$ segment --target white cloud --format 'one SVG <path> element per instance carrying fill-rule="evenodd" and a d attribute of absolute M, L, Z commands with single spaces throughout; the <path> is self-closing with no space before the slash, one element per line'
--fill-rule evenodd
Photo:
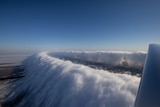
<path fill-rule="evenodd" d="M 14 95 L 8 99 L 13 99 L 19 95 L 25 94 L 23 98 L 16 104 L 16 107 L 20 107 L 28 105 L 30 107 L 133 107 L 135 98 L 137 92 L 140 79 L 138 77 L 132 76 L 125 74 L 119 74 L 111 73 L 107 71 L 100 70 L 96 70 L 83 65 L 78 64 L 74 64 L 69 61 L 65 61 L 52 57 L 45 53 L 41 53 L 30 57 L 24 61 L 25 69 L 26 73 L 26 77 L 16 82 L 13 91 Z"/>
<path fill-rule="evenodd" d="M 119 52 L 111 51 L 102 52 L 104 51 L 100 52 L 58 52 L 50 53 L 49 55 L 56 57 L 65 57 L 79 59 L 85 61 L 95 62 L 100 63 L 116 65 L 120 65 L 121 64 L 125 61 L 126 62 L 131 66 L 135 67 L 138 66 L 143 67 L 145 61 L 146 55 L 146 53 L 144 52 L 133 52 L 123 51 L 125 52 L 121 51 Z"/>

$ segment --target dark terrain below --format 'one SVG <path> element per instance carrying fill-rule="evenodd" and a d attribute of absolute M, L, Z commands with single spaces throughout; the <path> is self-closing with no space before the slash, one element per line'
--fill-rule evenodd
<path fill-rule="evenodd" d="M 24 77 L 23 73 L 22 72 L 24 69 L 21 68 L 20 65 L 14 65 L 11 63 L 1 63 L 0 66 L 0 94 L 1 92 L 0 98 L 0 107 L 5 107 L 1 104 L 3 101 L 3 100 L 7 94 L 8 91 L 6 90 L 9 90 L 9 86 L 11 82 L 17 79 Z"/>
<path fill-rule="evenodd" d="M 132 66 L 128 66 L 130 65 L 126 63 L 128 62 L 124 62 L 120 65 L 114 65 L 101 63 L 86 61 L 81 59 L 66 57 L 57 57 L 60 59 L 64 60 L 68 60 L 74 63 L 81 64 L 88 66 L 92 68 L 97 69 L 107 70 L 111 72 L 118 73 L 126 74 L 135 75 L 139 77 L 141 77 L 143 69 L 143 67 L 139 66 L 138 67 Z"/>

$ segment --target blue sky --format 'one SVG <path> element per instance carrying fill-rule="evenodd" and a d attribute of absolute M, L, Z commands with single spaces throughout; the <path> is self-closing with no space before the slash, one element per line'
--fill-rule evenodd
<path fill-rule="evenodd" d="M 73 0 L 72 1 L 66 0 L 43 0 L 29 0 L 9 1 L 5 0 L 0 2 L 0 48 L 1 52 L 9 50 L 12 51 L 19 50 L 23 51 L 44 50 L 146 50 L 149 43 L 160 43 L 160 2 L 157 0 L 144 1 L 138 0 Z"/>

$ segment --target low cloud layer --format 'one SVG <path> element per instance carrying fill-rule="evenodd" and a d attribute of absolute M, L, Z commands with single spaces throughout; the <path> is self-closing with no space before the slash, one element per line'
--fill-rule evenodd
<path fill-rule="evenodd" d="M 125 51 L 124 52 L 122 51 L 118 52 L 112 51 L 114 52 L 110 51 L 106 52 L 108 51 L 104 52 L 58 52 L 50 53 L 51 56 L 58 57 L 63 57 L 61 58 L 66 57 L 71 58 L 78 59 L 91 62 L 101 63 L 115 65 L 123 65 L 121 64 L 126 63 L 130 66 L 137 67 L 143 67 L 145 61 L 146 55 L 146 53 L 144 52 L 129 52 Z"/>
<path fill-rule="evenodd" d="M 24 61 L 23 65 L 25 68 L 25 78 L 15 82 L 12 88 L 10 95 L 7 100 L 13 102 L 13 100 L 21 96 L 21 100 L 15 104 L 18 107 L 22 107 L 26 106 L 33 107 L 133 107 L 140 79 L 139 77 L 132 76 L 125 74 L 119 74 L 111 73 L 107 71 L 100 70 L 96 70 L 83 65 L 78 64 L 74 64 L 69 61 L 65 61 L 55 58 L 51 56 L 46 53 L 39 53 L 28 58 Z"/>

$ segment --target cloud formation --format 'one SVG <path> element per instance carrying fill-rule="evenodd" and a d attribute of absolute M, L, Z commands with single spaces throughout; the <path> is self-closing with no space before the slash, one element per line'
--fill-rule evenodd
<path fill-rule="evenodd" d="M 93 69 L 83 65 L 78 64 L 74 64 L 69 61 L 64 61 L 51 56 L 46 53 L 39 53 L 28 58 L 24 61 L 23 65 L 25 68 L 25 78 L 15 82 L 12 88 L 10 95 L 7 100 L 10 101 L 15 99 L 21 97 L 21 100 L 15 104 L 18 107 L 28 106 L 31 107 L 133 107 L 140 79 L 139 77 L 132 76 L 125 74 L 119 74 L 111 73 L 107 71 Z"/>
<path fill-rule="evenodd" d="M 75 51 L 71 52 L 57 52 L 49 53 L 49 55 L 56 57 L 62 57 L 62 58 L 64 57 L 78 59 L 85 61 L 93 62 L 106 64 L 117 65 L 121 65 L 125 62 L 126 63 L 130 66 L 137 67 L 143 67 L 145 61 L 146 55 L 146 53 L 144 52 L 136 52 L 120 51 L 116 51 L 118 52 L 114 51 L 94 52 L 78 52 Z"/>

